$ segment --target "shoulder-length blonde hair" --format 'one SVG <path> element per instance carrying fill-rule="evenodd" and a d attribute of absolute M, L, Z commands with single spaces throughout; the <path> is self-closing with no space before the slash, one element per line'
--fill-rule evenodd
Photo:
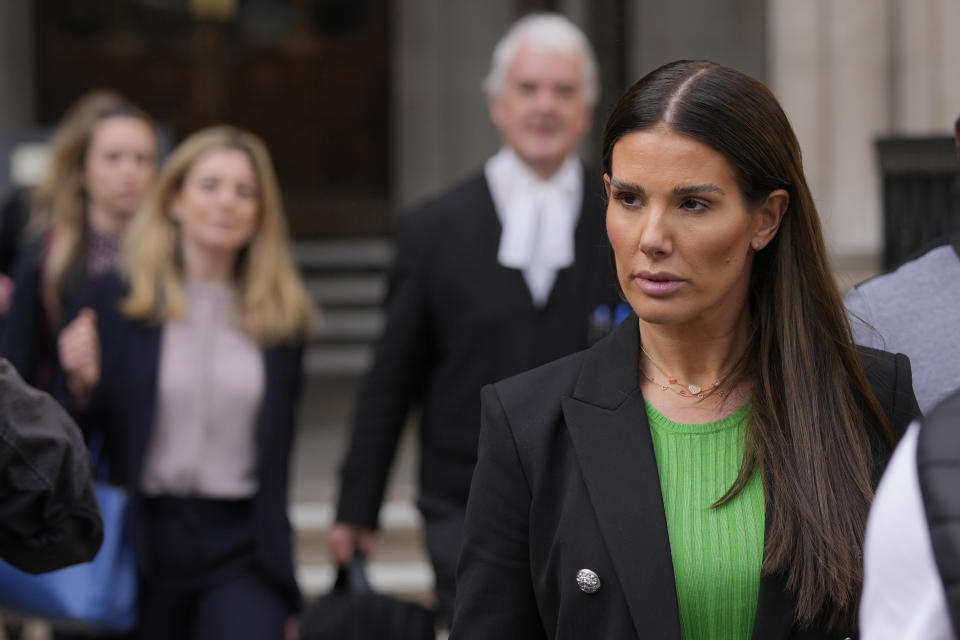
<path fill-rule="evenodd" d="M 156 180 L 131 224 L 122 244 L 121 269 L 129 279 L 130 292 L 121 309 L 134 319 L 161 323 L 179 316 L 185 311 L 186 303 L 183 287 L 183 266 L 180 252 L 179 228 L 169 211 L 171 201 L 181 189 L 188 174 L 202 156 L 217 149 L 236 149 L 246 154 L 252 164 L 258 183 L 258 207 L 257 228 L 249 244 L 240 252 L 235 269 L 234 281 L 243 331 L 260 344 L 305 340 L 309 337 L 315 312 L 315 307 L 292 260 L 281 196 L 272 163 L 265 145 L 257 136 L 230 126 L 214 126 L 196 132 L 176 147 L 162 167 Z"/>
<path fill-rule="evenodd" d="M 60 298 L 67 274 L 85 250 L 88 219 L 83 177 L 86 156 L 96 125 L 105 118 L 119 116 L 136 118 L 148 124 L 151 130 L 155 132 L 155 126 L 149 115 L 115 92 L 104 90 L 94 90 L 81 97 L 64 115 L 51 141 L 49 159 L 46 171 L 31 192 L 32 203 L 30 225 L 31 232 L 38 235 L 50 232 L 50 236 L 43 263 L 42 296 L 48 315 L 55 319 L 59 313 Z"/>

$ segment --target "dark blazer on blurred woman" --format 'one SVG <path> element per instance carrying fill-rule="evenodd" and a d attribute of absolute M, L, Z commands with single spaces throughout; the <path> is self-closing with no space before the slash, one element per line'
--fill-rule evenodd
<path fill-rule="evenodd" d="M 681 640 L 673 567 L 657 466 L 637 370 L 638 335 L 636 315 L 631 315 L 609 336 L 590 349 L 483 389 L 484 422 L 468 512 L 458 585 L 458 606 L 453 638 L 648 638 Z M 794 622 L 795 599 L 781 573 L 761 576 L 753 638 L 757 640 L 791 640 L 856 637 L 852 630 L 829 630 L 819 624 L 803 629 Z M 913 393 L 908 358 L 862 347 L 859 355 L 871 386 L 898 437 L 919 413 Z M 881 428 L 865 409 L 864 413 L 873 455 L 874 485 L 891 454 Z M 591 595 L 578 588 L 577 573 L 584 568 L 599 575 L 600 589 Z M 485 586 L 494 581 L 500 590 L 494 602 L 483 597 Z"/>

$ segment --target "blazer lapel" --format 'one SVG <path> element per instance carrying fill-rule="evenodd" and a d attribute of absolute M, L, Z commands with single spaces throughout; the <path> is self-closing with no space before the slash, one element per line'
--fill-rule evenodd
<path fill-rule="evenodd" d="M 563 412 L 585 483 L 607 548 L 613 562 L 639 637 L 680 640 L 680 630 L 672 561 L 658 474 L 643 398 L 639 391 L 637 364 L 638 342 L 637 319 L 632 314 L 607 338 L 592 349 L 572 397 L 562 399 Z"/>

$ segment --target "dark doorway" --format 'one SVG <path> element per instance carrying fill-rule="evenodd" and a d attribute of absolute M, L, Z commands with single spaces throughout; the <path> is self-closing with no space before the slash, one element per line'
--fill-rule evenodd
<path fill-rule="evenodd" d="M 36 15 L 38 120 L 53 123 L 78 96 L 91 88 L 102 87 L 121 91 L 154 115 L 178 140 L 200 127 L 224 121 L 254 131 L 268 143 L 282 184 L 293 233 L 299 237 L 382 234 L 387 230 L 390 144 L 388 90 L 388 0 L 38 0 Z"/>

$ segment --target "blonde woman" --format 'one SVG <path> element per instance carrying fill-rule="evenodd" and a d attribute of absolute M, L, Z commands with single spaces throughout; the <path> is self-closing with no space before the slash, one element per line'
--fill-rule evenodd
<path fill-rule="evenodd" d="M 147 114 L 116 93 L 99 90 L 84 95 L 65 115 L 51 143 L 49 164 L 44 176 L 32 190 L 29 231 L 34 240 L 24 249 L 15 269 L 15 287 L 9 315 L 0 342 L 0 355 L 9 359 L 27 381 L 40 388 L 49 389 L 57 370 L 55 336 L 61 322 L 62 307 L 82 291 L 90 278 L 112 269 L 116 263 L 119 242 L 156 173 L 157 137 L 153 123 Z"/>
<path fill-rule="evenodd" d="M 106 453 L 113 479 L 129 487 L 135 497 L 133 529 L 142 573 L 138 638 L 221 638 L 266 640 L 283 637 L 285 617 L 297 610 L 300 600 L 293 567 L 289 524 L 286 513 L 288 463 L 300 385 L 302 348 L 311 330 L 314 308 L 291 259 L 281 198 L 268 152 L 257 136 L 222 125 L 194 133 L 172 152 L 125 239 L 120 270 L 92 284 L 77 316 L 60 336 L 60 353 L 73 395 L 84 404 L 83 422 L 103 430 Z"/>

